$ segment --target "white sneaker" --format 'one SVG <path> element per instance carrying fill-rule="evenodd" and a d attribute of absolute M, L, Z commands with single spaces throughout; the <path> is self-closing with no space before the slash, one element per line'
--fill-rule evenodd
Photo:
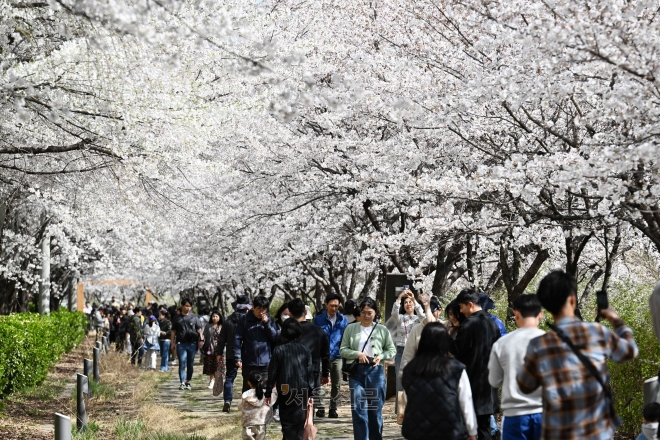
<path fill-rule="evenodd" d="M 213 389 L 214 387 L 215 382 L 213 379 L 209 382 L 208 389 Z"/>
<path fill-rule="evenodd" d="M 273 419 L 278 422 L 280 421 L 279 408 L 277 408 L 274 412 Z"/>

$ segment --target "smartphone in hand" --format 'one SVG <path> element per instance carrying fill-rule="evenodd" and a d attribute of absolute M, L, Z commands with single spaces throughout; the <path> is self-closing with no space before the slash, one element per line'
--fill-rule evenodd
<path fill-rule="evenodd" d="M 597 306 L 598 314 L 596 318 L 596 322 L 599 322 L 601 320 L 601 316 L 600 312 L 605 309 L 609 308 L 609 304 L 607 291 L 604 288 L 596 293 Z"/>

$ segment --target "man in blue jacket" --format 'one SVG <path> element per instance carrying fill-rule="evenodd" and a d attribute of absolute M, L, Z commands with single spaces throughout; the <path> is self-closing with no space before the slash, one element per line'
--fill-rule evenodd
<path fill-rule="evenodd" d="M 233 347 L 235 365 L 242 369 L 243 383 L 242 393 L 249 390 L 248 379 L 252 371 L 258 371 L 265 383 L 267 379 L 268 367 L 271 357 L 273 343 L 277 340 L 278 334 L 276 323 L 268 314 L 269 300 L 264 296 L 258 296 L 254 299 L 252 311 L 245 313 L 245 317 L 240 319 L 237 325 Z"/>
<path fill-rule="evenodd" d="M 338 418 L 337 409 L 337 401 L 339 396 L 340 390 L 342 359 L 339 352 L 343 333 L 348 323 L 347 318 L 338 311 L 341 297 L 335 294 L 331 294 L 326 297 L 326 311 L 319 315 L 314 320 L 314 324 L 322 328 L 328 337 L 330 349 L 330 370 L 331 396 L 330 407 L 328 416 L 331 418 Z M 318 406 L 317 416 L 321 417 L 324 416 L 325 410 L 322 398 Z M 324 386 L 327 382 L 327 378 L 321 382 Z"/>

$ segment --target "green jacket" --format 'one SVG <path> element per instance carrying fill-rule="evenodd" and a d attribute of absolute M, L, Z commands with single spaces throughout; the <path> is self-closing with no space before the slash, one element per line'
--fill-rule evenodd
<path fill-rule="evenodd" d="M 133 315 L 131 319 L 128 324 L 128 331 L 131 337 L 131 343 L 136 343 L 140 339 L 144 338 L 143 332 L 142 321 L 138 315 Z"/>
<path fill-rule="evenodd" d="M 396 348 L 394 344 L 390 333 L 386 326 L 373 323 L 378 326 L 374 330 L 370 340 L 371 346 L 373 351 L 374 357 L 379 356 L 384 360 L 395 358 Z M 350 360 L 357 359 L 358 355 L 362 348 L 360 344 L 361 330 L 360 332 L 361 323 L 351 323 L 345 328 L 340 350 L 341 357 Z"/>

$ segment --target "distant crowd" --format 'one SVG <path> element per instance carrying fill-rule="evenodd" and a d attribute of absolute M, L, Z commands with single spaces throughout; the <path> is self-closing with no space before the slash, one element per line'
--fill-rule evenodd
<path fill-rule="evenodd" d="M 606 361 L 622 362 L 634 359 L 639 354 L 631 331 L 609 305 L 598 312 L 612 327 L 582 321 L 577 314 L 576 280 L 571 274 L 553 270 L 541 281 L 536 295 L 522 294 L 510 304 L 517 329 L 508 333 L 503 322 L 488 312 L 496 306 L 487 295 L 467 288 L 443 308 L 438 298 L 424 293 L 416 297 L 411 290 L 404 290 L 394 302 L 389 321 L 381 323 L 380 309 L 374 299 L 366 298 L 358 303 L 328 294 L 324 308 L 313 315 L 300 298 L 284 303 L 272 318 L 268 313 L 270 302 L 265 296 L 238 296 L 232 305 L 234 312 L 224 319 L 218 309 L 192 313 L 192 300 L 182 299 L 179 307 L 151 304 L 144 308 L 115 304 L 87 309 L 92 327 L 106 332 L 119 351 L 130 353 L 131 362 L 145 368 L 166 371 L 178 361 L 180 390 L 191 390 L 195 355 L 199 351 L 210 387 L 223 395 L 223 412 L 231 412 L 234 382 L 240 370 L 243 380 L 241 403 L 243 439 L 265 439 L 267 423 L 279 421 L 284 440 L 300 440 L 309 432 L 312 416 L 337 418 L 342 384 L 349 384 L 353 437 L 357 440 L 382 440 L 386 379 L 386 362 L 395 368 L 397 395 L 395 409 L 404 439 L 534 440 L 611 439 L 620 422 L 614 408 Z M 660 416 L 660 403 L 644 407 L 644 424 L 638 440 L 655 440 Z M 549 332 L 539 329 L 545 308 L 553 318 Z"/>

